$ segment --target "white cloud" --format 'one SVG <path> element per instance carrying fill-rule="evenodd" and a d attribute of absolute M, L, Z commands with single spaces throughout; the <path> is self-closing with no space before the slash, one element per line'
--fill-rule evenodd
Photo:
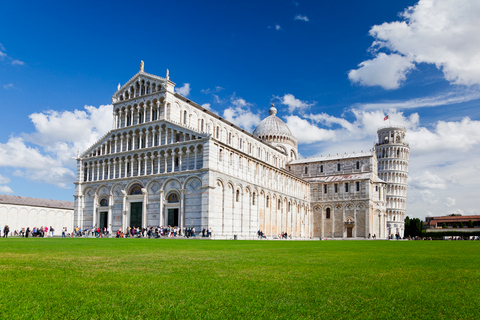
<path fill-rule="evenodd" d="M 185 97 L 187 97 L 190 93 L 191 88 L 190 87 L 190 83 L 186 83 L 181 87 L 175 88 L 175 92 L 176 92 Z"/>
<path fill-rule="evenodd" d="M 76 154 L 78 150 L 84 151 L 94 143 L 104 134 L 110 130 L 113 122 L 112 105 L 103 105 L 97 108 L 92 106 L 85 106 L 85 111 L 81 110 L 67 111 L 60 112 L 56 111 L 46 111 L 42 113 L 34 113 L 29 116 L 35 127 L 36 132 L 22 135 L 26 141 L 44 147 L 46 151 L 56 155 L 56 157 L 64 162 L 70 161 L 69 159 Z"/>
<path fill-rule="evenodd" d="M 234 105 L 224 110 L 223 117 L 227 120 L 250 132 L 260 123 L 260 117 L 258 114 L 254 114 L 250 109 L 251 104 L 247 102 L 242 98 L 233 96 L 231 98 L 231 103 Z"/>
<path fill-rule="evenodd" d="M 3 88 L 7 90 L 14 88 L 14 85 L 10 83 L 8 84 L 3 85 Z"/>
<path fill-rule="evenodd" d="M 414 176 L 416 175 L 411 175 L 409 176 L 409 180 L 408 182 L 410 186 L 418 188 L 441 189 L 446 189 L 447 185 L 445 179 L 429 171 L 425 171 L 420 175 Z"/>
<path fill-rule="evenodd" d="M 111 129 L 113 118 L 111 105 L 104 105 L 99 107 L 85 106 L 85 110 L 64 111 L 60 112 L 52 111 L 31 114 L 30 118 L 34 125 L 36 131 L 30 134 L 23 134 L 23 137 L 11 137 L 8 142 L 0 145 L 0 167 L 11 167 L 16 169 L 15 175 L 34 181 L 49 183 L 64 188 L 70 188 L 75 180 L 76 161 L 70 159 L 80 151 L 84 151 Z"/>
<path fill-rule="evenodd" d="M 367 86 L 380 86 L 385 89 L 398 89 L 402 83 L 406 78 L 406 74 L 411 70 L 415 68 L 415 65 L 406 57 L 396 54 L 388 55 L 382 52 L 373 59 L 365 61 L 359 64 L 359 69 L 349 71 L 348 76 L 352 82 Z"/>
<path fill-rule="evenodd" d="M 285 117 L 287 126 L 288 126 L 292 133 L 297 139 L 299 144 L 300 143 L 308 144 L 321 141 L 330 140 L 335 138 L 335 131 L 322 129 L 310 123 L 306 120 L 294 115 L 290 115 Z"/>
<path fill-rule="evenodd" d="M 22 61 L 15 59 L 10 63 L 13 65 L 23 65 L 26 64 Z"/>
<path fill-rule="evenodd" d="M 438 121 L 432 130 L 422 127 L 408 132 L 408 137 L 411 147 L 416 149 L 418 153 L 430 153 L 433 151 L 437 152 L 442 151 L 446 152 L 459 151 L 465 152 L 480 144 L 480 121 L 472 121 L 470 118 L 466 117 L 459 121 L 454 121 L 450 122 L 442 121 Z"/>
<path fill-rule="evenodd" d="M 477 90 L 473 90 L 463 87 L 461 88 L 457 88 L 451 91 L 433 96 L 411 99 L 403 101 L 393 101 L 373 103 L 368 103 L 356 104 L 354 107 L 365 110 L 386 110 L 394 108 L 395 109 L 409 109 L 427 107 L 432 107 L 450 105 L 466 102 L 474 100 L 480 99 L 480 92 Z"/>
<path fill-rule="evenodd" d="M 295 112 L 293 111 L 298 110 L 302 111 L 315 104 L 316 103 L 309 103 L 302 101 L 298 99 L 292 94 L 286 94 L 282 97 L 278 97 L 276 98 L 280 100 L 280 103 L 287 106 L 290 113 Z"/>
<path fill-rule="evenodd" d="M 45 182 L 56 185 L 63 188 L 67 187 L 67 180 L 70 184 L 74 182 L 75 176 L 73 170 L 64 167 L 64 164 L 60 161 L 48 155 L 45 155 L 38 149 L 27 146 L 22 138 L 18 137 L 11 137 L 6 144 L 0 144 L 0 166 L 16 168 L 16 175 L 24 177 L 31 180 Z"/>
<path fill-rule="evenodd" d="M 405 78 L 407 71 L 412 69 L 411 63 L 425 63 L 432 64 L 442 71 L 446 80 L 454 84 L 471 85 L 480 84 L 480 34 L 478 30 L 480 26 L 480 2 L 476 0 L 449 0 L 443 1 L 421 0 L 415 5 L 407 8 L 401 15 L 402 20 L 373 26 L 370 31 L 370 35 L 375 39 L 371 48 L 376 55 L 374 59 L 362 62 L 359 69 L 350 71 L 349 77 L 352 81 L 367 85 L 379 85 L 385 88 L 393 89 L 398 87 Z M 388 50 L 388 55 L 378 50 Z M 386 75 L 381 66 L 387 68 Z M 394 63 L 389 68 L 387 62 Z"/>
<path fill-rule="evenodd" d="M 211 111 L 211 104 L 209 103 L 205 103 L 201 105 L 202 107 L 210 111 Z"/>
<path fill-rule="evenodd" d="M 3 177 L 5 176 L 0 175 L 0 184 L 8 184 L 10 181 L 11 180 L 7 177 Z"/>
<path fill-rule="evenodd" d="M 294 20 L 299 20 L 307 22 L 309 21 L 309 18 L 307 16 L 298 14 L 294 17 Z"/>
<path fill-rule="evenodd" d="M 275 28 L 277 31 L 282 29 L 280 25 L 276 24 L 278 25 L 275 25 Z"/>
<path fill-rule="evenodd" d="M 455 205 L 456 203 L 456 199 L 451 197 L 447 197 L 445 200 L 444 205 L 448 207 L 451 207 Z"/>
<path fill-rule="evenodd" d="M 0 186 L 0 193 L 5 194 L 10 194 L 14 193 L 12 189 L 10 187 L 6 186 Z"/>

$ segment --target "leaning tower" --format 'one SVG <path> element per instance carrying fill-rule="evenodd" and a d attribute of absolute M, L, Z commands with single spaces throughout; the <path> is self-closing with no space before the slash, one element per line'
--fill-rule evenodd
<path fill-rule="evenodd" d="M 406 205 L 409 156 L 409 145 L 405 141 L 406 128 L 392 125 L 393 126 L 382 127 L 377 131 L 378 141 L 375 146 L 375 149 L 378 161 L 378 174 L 379 178 L 387 182 L 386 204 L 387 226 L 387 234 L 395 236 L 398 233 L 402 238 L 404 235 L 404 224 Z"/>

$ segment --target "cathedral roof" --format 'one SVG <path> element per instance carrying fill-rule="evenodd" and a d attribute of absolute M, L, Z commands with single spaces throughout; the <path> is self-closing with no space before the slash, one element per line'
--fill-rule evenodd
<path fill-rule="evenodd" d="M 260 138 L 272 135 L 288 137 L 295 139 L 287 125 L 279 118 L 276 116 L 277 110 L 273 105 L 269 110 L 269 116 L 259 123 L 255 130 L 252 134 Z"/>

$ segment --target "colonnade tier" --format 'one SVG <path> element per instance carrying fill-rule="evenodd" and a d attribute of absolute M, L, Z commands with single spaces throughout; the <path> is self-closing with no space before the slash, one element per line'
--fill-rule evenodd
<path fill-rule="evenodd" d="M 377 159 L 380 161 L 384 159 L 403 159 L 408 160 L 409 158 L 409 147 L 403 146 L 393 146 L 390 144 L 381 145 L 377 144 L 376 147 L 377 155 Z"/>
<path fill-rule="evenodd" d="M 387 194 L 390 196 L 399 196 L 406 197 L 407 195 L 407 185 L 401 184 L 403 185 L 392 184 L 388 184 L 386 188 L 387 190 Z"/>
<path fill-rule="evenodd" d="M 379 178 L 386 182 L 390 184 L 390 183 L 402 185 L 407 185 L 408 175 L 408 173 L 404 172 L 379 172 L 378 174 Z"/>
<path fill-rule="evenodd" d="M 408 166 L 409 162 L 407 160 L 399 159 L 401 160 L 395 159 L 383 159 L 378 161 L 378 171 L 399 171 L 408 172 Z"/>
<path fill-rule="evenodd" d="M 113 154 L 140 149 L 169 145 L 198 140 L 204 138 L 203 136 L 180 130 L 175 127 L 170 127 L 165 124 L 161 126 L 135 128 L 135 130 L 131 130 L 118 132 L 114 132 L 102 143 L 88 153 L 84 158 L 89 158 Z"/>
<path fill-rule="evenodd" d="M 392 209 L 396 209 L 405 210 L 406 208 L 406 198 L 401 197 L 403 198 L 388 196 L 387 194 L 387 200 L 386 204 L 387 210 Z"/>
<path fill-rule="evenodd" d="M 162 78 L 157 81 L 145 79 L 139 79 L 135 82 L 128 86 L 120 92 L 116 94 L 118 101 L 123 101 L 154 93 L 160 92 L 165 90 L 164 82 Z"/>
<path fill-rule="evenodd" d="M 187 145 L 180 147 L 172 147 L 153 152 L 147 152 L 131 154 L 127 154 L 123 156 L 102 158 L 100 159 L 84 160 L 83 169 L 83 182 L 87 182 L 114 179 L 156 174 L 177 172 L 201 169 L 203 166 L 203 145 Z"/>

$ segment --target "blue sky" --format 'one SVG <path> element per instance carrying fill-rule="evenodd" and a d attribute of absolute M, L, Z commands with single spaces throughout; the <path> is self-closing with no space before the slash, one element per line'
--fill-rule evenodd
<path fill-rule="evenodd" d="M 26 1 L 4 2 L 0 4 L 0 164 L 0 193 L 73 201 L 75 162 L 71 158 L 94 142 L 111 127 L 111 98 L 118 83 L 125 84 L 139 69 L 140 60 L 145 61 L 145 72 L 164 76 L 167 68 L 178 92 L 250 131 L 266 116 L 270 103 L 274 102 L 282 118 L 298 138 L 302 157 L 369 150 L 375 141 L 377 127 L 388 124 L 382 119 L 388 113 L 392 123 L 407 127 L 411 153 L 407 214 L 416 217 L 453 213 L 478 214 L 480 182 L 479 146 L 480 142 L 480 31 L 480 4 L 475 0 L 435 1 L 286 1 L 148 1 L 137 4 L 124 1 L 41 2 Z"/>

